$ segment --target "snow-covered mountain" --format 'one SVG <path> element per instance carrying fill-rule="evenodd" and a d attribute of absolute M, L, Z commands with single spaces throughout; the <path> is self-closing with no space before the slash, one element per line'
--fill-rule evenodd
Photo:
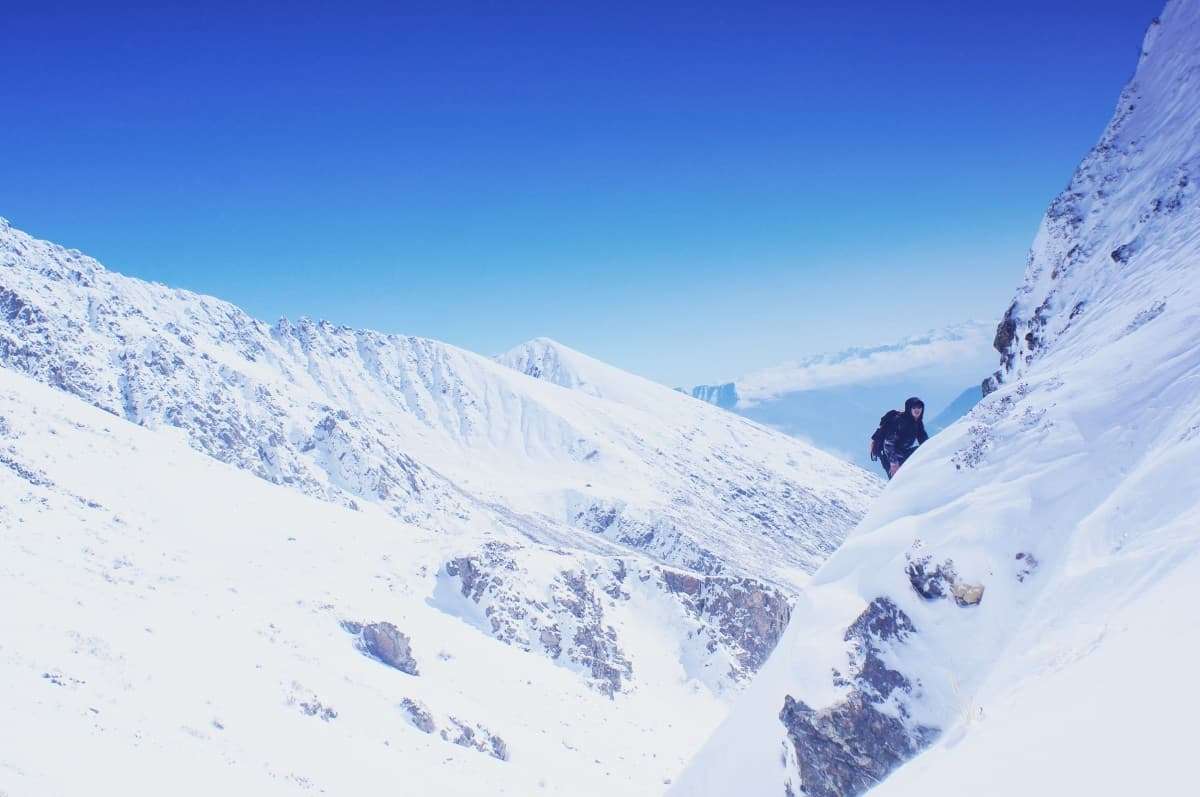
<path fill-rule="evenodd" d="M 667 563 L 706 572 L 756 573 L 787 583 L 829 555 L 877 487 L 866 475 L 816 450 L 661 390 L 641 404 L 635 399 L 646 381 L 607 367 L 605 388 L 622 400 L 607 400 L 526 377 L 491 360 L 436 341 L 349 329 L 306 319 L 267 326 L 226 302 L 124 277 L 73 251 L 38 241 L 0 221 L 0 362 L 141 425 L 182 429 L 195 448 L 271 481 L 352 507 L 377 501 L 398 518 L 452 528 L 510 525 L 530 539 L 606 552 L 636 549 Z"/>
<path fill-rule="evenodd" d="M 13 793 L 78 793 L 80 782 L 115 782 L 117 773 L 137 769 L 147 789 L 197 751 L 212 764 L 211 784 L 240 793 L 311 789 L 346 794 L 358 783 L 407 781 L 423 793 L 655 793 L 768 656 L 788 620 L 793 592 L 840 542 L 881 488 L 877 479 L 799 441 L 554 345 L 556 355 L 582 365 L 591 389 L 555 384 L 450 345 L 303 320 L 267 325 L 220 300 L 124 277 L 75 251 L 38 240 L 0 221 L 0 557 L 5 605 L 40 608 L 4 626 L 0 711 L 34 719 L 0 738 L 0 789 Z M 82 761 L 68 773 L 48 757 L 71 722 Z"/>
<path fill-rule="evenodd" d="M 194 450 L 183 436 L 144 429 L 7 369 L 0 369 L 0 599 L 4 605 L 0 658 L 0 792 L 11 795 L 144 794 L 348 794 L 376 791 L 383 783 L 403 794 L 490 795 L 656 793 L 726 709 L 707 669 L 715 654 L 724 666 L 742 666 L 713 637 L 705 617 L 741 622 L 733 633 L 752 636 L 760 591 L 716 591 L 712 580 L 660 568 L 640 554 L 613 559 L 492 538 L 486 552 L 505 564 L 493 574 L 461 557 L 462 538 L 397 520 L 378 502 L 363 502 L 358 512 L 255 477 Z M 507 615 L 497 600 L 513 582 L 539 596 L 523 615 Z M 526 649 L 540 637 L 563 649 L 557 660 Z M 593 683 L 618 672 L 622 689 L 610 695 Z M 700 605 L 701 593 L 739 604 L 736 610 Z M 493 622 L 517 631 L 516 639 L 496 638 Z"/>
<path fill-rule="evenodd" d="M 874 468 L 867 453 L 867 441 L 886 410 L 901 407 L 908 396 L 918 395 L 925 400 L 930 417 L 944 413 L 946 422 L 962 417 L 964 396 L 995 369 L 995 353 L 992 347 L 994 326 L 981 322 L 966 322 L 883 345 L 851 348 L 833 353 L 815 355 L 755 372 L 728 383 L 697 386 L 683 392 L 802 439 L 866 468 Z"/>
<path fill-rule="evenodd" d="M 1200 298 L 1200 0 L 1171 0 L 1146 35 L 1136 74 L 1120 95 L 1115 116 L 1040 225 L 1022 283 L 996 334 L 1002 362 L 979 406 L 915 453 L 856 530 L 807 587 L 772 658 L 672 791 L 679 795 L 848 795 L 1176 794 L 1192 792 L 1189 725 L 1200 710 L 1190 674 L 1200 650 L 1200 626 L 1193 617 L 1200 589 Z"/>

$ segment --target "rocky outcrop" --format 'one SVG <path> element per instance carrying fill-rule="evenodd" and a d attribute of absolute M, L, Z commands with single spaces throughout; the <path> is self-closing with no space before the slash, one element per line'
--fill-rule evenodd
<path fill-rule="evenodd" d="M 412 725 L 426 734 L 432 734 L 436 729 L 436 724 L 430 711 L 421 701 L 410 698 L 401 699 L 400 707 L 407 717 Z"/>
<path fill-rule="evenodd" d="M 618 584 L 623 577 L 623 564 L 608 563 L 612 569 L 595 568 L 590 571 L 560 569 L 548 583 L 539 583 L 517 559 L 525 553 L 520 547 L 493 541 L 485 545 L 478 554 L 457 558 L 444 565 L 444 574 L 455 582 L 461 595 L 479 606 L 487 619 L 491 634 L 499 640 L 527 651 L 538 652 L 563 665 L 584 673 L 598 690 L 610 696 L 620 691 L 632 673 L 632 665 L 619 646 L 615 629 L 607 622 L 603 605 L 593 586 L 599 583 Z M 571 560 L 564 555 L 564 565 Z"/>
<path fill-rule="evenodd" d="M 412 654 L 410 638 L 390 622 L 380 622 L 364 624 L 345 620 L 342 624 L 343 629 L 357 637 L 356 644 L 360 651 L 388 666 L 410 675 L 419 675 L 417 662 Z"/>
<path fill-rule="evenodd" d="M 425 734 L 436 734 L 445 741 L 481 752 L 503 761 L 508 761 L 510 756 L 507 744 L 504 739 L 481 724 L 462 720 L 452 715 L 447 715 L 442 718 L 440 723 L 435 719 L 432 711 L 421 701 L 411 698 L 404 698 L 398 706 L 411 724 Z"/>
<path fill-rule="evenodd" d="M 442 738 L 459 746 L 471 748 L 503 761 L 509 760 L 509 751 L 505 741 L 482 725 L 465 722 L 451 716 L 448 720 L 448 726 L 439 731 Z"/>
<path fill-rule="evenodd" d="M 1032 553 L 1026 552 L 1019 552 L 1015 555 L 1016 577 L 1019 582 L 1023 582 L 1033 574 L 1039 566 L 1040 562 Z"/>
<path fill-rule="evenodd" d="M 560 565 L 551 568 L 526 562 L 535 552 L 511 544 L 492 542 L 475 554 L 454 559 L 444 565 L 443 576 L 454 590 L 480 610 L 492 636 L 506 643 L 543 656 L 584 675 L 597 690 L 612 697 L 629 687 L 636 665 L 628 656 L 611 613 L 637 596 L 661 604 L 664 596 L 676 619 L 669 625 L 678 635 L 663 639 L 664 648 L 677 650 L 680 657 L 702 662 L 691 674 L 719 691 L 746 681 L 765 663 L 787 625 L 790 614 L 789 598 L 781 589 L 752 578 L 729 575 L 709 575 L 666 569 L 636 558 L 577 557 L 559 551 Z"/>
<path fill-rule="evenodd" d="M 1148 93 L 1140 73 L 1122 90 L 1113 116 L 1099 141 L 1078 166 L 1065 190 L 1052 202 L 1042 222 L 1027 263 L 1024 279 L 997 329 L 995 345 L 1001 356 L 1001 368 L 987 382 L 989 390 L 1027 367 L 1047 350 L 1047 344 L 1076 329 L 1075 320 L 1084 308 L 1095 304 L 1113 286 L 1137 279 L 1137 271 L 1153 267 L 1142 254 L 1147 244 L 1197 201 L 1196 175 L 1200 167 L 1188 141 L 1189 109 L 1194 103 L 1189 82 L 1179 77 L 1169 85 L 1161 80 Z M 1156 19 L 1147 33 L 1141 62 L 1146 63 L 1158 35 L 1160 22 Z M 1160 158 L 1146 158 L 1147 144 L 1155 140 Z M 1174 76 L 1180 68 L 1173 65 L 1168 71 Z M 1162 163 L 1175 161 L 1172 168 L 1163 168 Z M 1157 113 L 1145 112 L 1152 104 Z M 1164 162 L 1160 153 L 1171 153 Z"/>
<path fill-rule="evenodd" d="M 668 592 L 675 596 L 690 614 L 700 621 L 712 638 L 710 644 L 714 647 L 720 645 L 733 652 L 739 666 L 731 673 L 737 680 L 748 678 L 764 664 L 774 649 L 787 625 L 791 606 L 783 592 L 752 579 L 721 576 L 702 577 L 663 569 L 662 580 Z"/>
<path fill-rule="evenodd" d="M 851 663 L 847 675 L 836 674 L 836 681 L 850 690 L 844 700 L 818 711 L 787 694 L 779 718 L 786 729 L 800 776 L 799 793 L 815 797 L 853 797 L 864 793 L 890 772 L 932 742 L 939 730 L 911 722 L 907 702 L 915 686 L 904 674 L 888 666 L 885 653 L 904 643 L 916 630 L 908 616 L 888 598 L 876 598 L 847 630 L 844 639 L 851 644 Z"/>
<path fill-rule="evenodd" d="M 982 600 L 984 585 L 966 582 L 959 577 L 952 561 L 948 559 L 935 565 L 931 555 L 915 556 L 907 555 L 906 573 L 913 588 L 921 597 L 930 600 L 952 597 L 958 606 L 963 607 L 976 605 Z"/>

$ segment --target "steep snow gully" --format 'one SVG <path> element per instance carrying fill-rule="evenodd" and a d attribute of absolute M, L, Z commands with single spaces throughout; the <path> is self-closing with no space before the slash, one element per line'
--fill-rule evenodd
<path fill-rule="evenodd" d="M 1200 706 L 1189 672 L 1200 653 L 1200 626 L 1193 617 L 1200 591 L 1200 230 L 1200 1 L 1172 0 L 1147 32 L 1134 77 L 1121 93 L 1113 119 L 1041 222 L 1023 280 L 996 333 L 1002 366 L 983 385 L 988 396 L 964 418 L 923 446 L 799 597 L 786 634 L 766 666 L 670 793 L 679 796 L 746 794 L 839 797 L 862 794 L 1173 794 L 1193 791 L 1189 733 Z"/>

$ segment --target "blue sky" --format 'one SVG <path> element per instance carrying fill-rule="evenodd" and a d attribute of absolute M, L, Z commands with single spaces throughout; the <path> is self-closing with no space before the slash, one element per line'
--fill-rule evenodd
<path fill-rule="evenodd" d="M 0 213 L 23 230 L 91 253 L 114 270 L 225 297 L 265 320 L 306 315 L 356 326 L 434 337 L 489 354 L 542 334 L 671 385 L 721 380 L 801 354 L 887 340 L 967 318 L 998 318 L 1016 285 L 1039 217 L 1100 132 L 1135 62 L 1144 28 L 1161 8 L 1159 0 L 1016 2 L 1000 4 L 949 2 L 552 4 L 498 3 L 205 5 L 199 9 L 28 3 L 7 10 L 0 59 Z"/>

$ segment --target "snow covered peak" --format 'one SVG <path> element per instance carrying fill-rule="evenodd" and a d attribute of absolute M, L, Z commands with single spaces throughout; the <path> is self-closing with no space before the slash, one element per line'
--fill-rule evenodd
<path fill-rule="evenodd" d="M 594 379 L 597 371 L 614 370 L 605 364 L 547 337 L 537 337 L 515 347 L 495 358 L 502 364 L 533 377 L 574 390 L 579 390 L 593 396 L 604 397 L 601 388 L 588 379 L 589 373 Z"/>
<path fill-rule="evenodd" d="M 722 415 L 712 413 L 708 408 L 698 409 L 677 391 L 656 382 L 623 370 L 545 337 L 539 337 L 517 346 L 496 358 L 498 362 L 532 377 L 596 397 L 638 408 L 666 419 L 681 417 L 680 412 L 689 415 L 699 412 L 712 419 L 720 419 Z"/>

